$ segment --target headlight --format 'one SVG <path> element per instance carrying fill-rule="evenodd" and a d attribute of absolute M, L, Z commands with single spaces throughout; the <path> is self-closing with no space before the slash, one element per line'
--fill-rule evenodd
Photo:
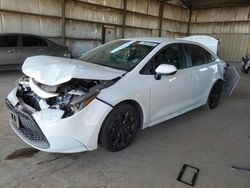
<path fill-rule="evenodd" d="M 81 110 L 93 101 L 98 94 L 100 92 L 92 92 L 94 93 L 89 93 L 83 96 L 81 96 L 77 98 L 76 98 L 72 101 L 70 103 L 70 109 L 74 112 L 80 111 Z"/>

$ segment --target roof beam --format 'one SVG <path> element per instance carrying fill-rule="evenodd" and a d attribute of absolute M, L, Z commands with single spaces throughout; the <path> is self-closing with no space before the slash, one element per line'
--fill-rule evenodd
<path fill-rule="evenodd" d="M 190 0 L 191 4 L 192 4 L 194 9 L 202 9 L 211 8 L 224 7 L 239 6 L 243 6 L 250 5 L 250 1 L 248 0 L 212 0 L 206 1 L 194 0 Z"/>

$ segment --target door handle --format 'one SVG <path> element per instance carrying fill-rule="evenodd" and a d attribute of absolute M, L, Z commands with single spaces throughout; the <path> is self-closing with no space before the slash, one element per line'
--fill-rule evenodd
<path fill-rule="evenodd" d="M 10 50 L 8 50 L 8 53 L 16 53 L 18 52 L 14 49 Z"/>
<path fill-rule="evenodd" d="M 185 79 L 191 79 L 192 78 L 192 74 L 189 73 L 185 75 L 184 78 Z"/>

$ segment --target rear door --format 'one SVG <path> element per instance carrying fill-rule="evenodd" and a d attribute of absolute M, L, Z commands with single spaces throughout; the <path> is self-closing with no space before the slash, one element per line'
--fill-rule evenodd
<path fill-rule="evenodd" d="M 27 57 L 41 55 L 49 55 L 50 53 L 47 41 L 39 37 L 27 35 L 23 35 L 21 36 L 22 40 L 22 48 L 20 49 L 21 55 L 21 59 L 23 63 Z"/>
<path fill-rule="evenodd" d="M 192 91 L 191 100 L 192 105 L 196 106 L 197 105 L 198 106 L 206 102 L 208 93 L 210 90 L 211 83 L 213 83 L 214 73 L 214 69 L 218 68 L 217 67 L 216 64 L 215 59 L 209 52 L 200 46 L 192 44 L 185 44 L 186 51 L 188 52 L 190 61 L 191 61 L 192 65 L 193 75 L 193 79 L 194 87 Z"/>
<path fill-rule="evenodd" d="M 21 63 L 18 57 L 18 48 L 17 50 L 18 44 L 18 35 L 7 35 L 3 36 L 0 36 L 0 65 L 9 66 L 13 66 L 17 65 Z"/>

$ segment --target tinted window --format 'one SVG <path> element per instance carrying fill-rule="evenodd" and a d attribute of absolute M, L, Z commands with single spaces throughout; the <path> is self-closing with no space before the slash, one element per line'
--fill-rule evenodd
<path fill-rule="evenodd" d="M 46 46 L 48 45 L 47 42 L 39 38 L 31 36 L 23 36 L 22 38 L 23 42 L 23 46 L 25 47 L 29 47 L 42 46 Z"/>
<path fill-rule="evenodd" d="M 155 59 L 155 68 L 156 68 L 161 64 L 168 64 L 173 65 L 178 69 L 182 69 L 187 67 L 185 59 L 185 55 L 184 53 L 183 46 L 181 45 L 176 45 L 167 48 L 158 54 Z"/>
<path fill-rule="evenodd" d="M 195 66 L 205 64 L 205 59 L 203 51 L 203 48 L 199 47 L 201 46 L 192 45 L 188 45 L 188 47 L 192 63 L 192 66 Z"/>
<path fill-rule="evenodd" d="M 215 61 L 215 59 L 208 51 L 204 49 L 204 54 L 206 62 L 206 63 L 210 63 L 214 61 Z"/>
<path fill-rule="evenodd" d="M 18 37 L 16 36 L 3 36 L 5 37 L 0 37 L 0 47 L 17 47 L 17 41 Z"/>
<path fill-rule="evenodd" d="M 178 45 L 173 45 L 168 47 L 164 49 L 159 53 L 144 66 L 140 72 L 140 74 L 154 74 L 156 68 L 161 64 L 170 64 L 176 66 L 177 69 L 181 69 L 189 67 L 188 66 L 186 60 L 186 58 L 183 45 L 181 44 L 176 44 Z"/>

